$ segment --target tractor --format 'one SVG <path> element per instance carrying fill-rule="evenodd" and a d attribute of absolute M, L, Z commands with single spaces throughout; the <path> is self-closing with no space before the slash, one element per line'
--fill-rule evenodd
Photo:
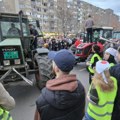
<path fill-rule="evenodd" d="M 5 85 L 9 85 L 10 83 L 14 84 L 16 83 L 20 83 L 24 81 L 31 85 L 36 84 L 41 90 L 45 85 L 46 81 L 53 78 L 52 69 L 52 64 L 51 60 L 48 59 L 48 54 L 49 50 L 45 48 L 42 48 L 32 49 L 33 44 L 32 44 L 34 40 L 34 36 L 31 36 L 29 30 L 29 22 L 28 17 L 21 12 L 18 13 L 20 14 L 4 13 L 0 13 L 0 58 L 0 78 L 1 82 Z M 31 74 L 35 74 L 35 80 L 29 80 L 29 78 Z M 37 20 L 36 24 L 39 28 L 40 25 Z M 36 36 L 39 37 L 41 37 L 41 35 Z"/>
<path fill-rule="evenodd" d="M 104 39 L 106 42 L 106 44 L 105 47 L 106 45 L 105 49 L 109 48 L 110 47 L 114 47 L 112 48 L 118 49 L 118 48 L 120 45 L 120 31 L 114 31 L 113 34 L 112 38 L 110 40 L 106 39 L 108 40 Z"/>
<path fill-rule="evenodd" d="M 76 47 L 72 47 L 71 51 L 72 50 L 74 50 L 76 61 L 76 63 L 83 62 L 85 62 L 90 54 L 91 54 L 92 50 L 92 46 L 95 44 L 96 44 L 100 47 L 101 51 L 100 49 L 101 55 L 104 50 L 104 45 L 106 41 L 102 39 L 99 39 L 103 37 L 103 38 L 108 39 L 112 38 L 112 32 L 113 28 L 111 27 L 94 27 L 93 30 L 93 43 L 81 43 Z"/>

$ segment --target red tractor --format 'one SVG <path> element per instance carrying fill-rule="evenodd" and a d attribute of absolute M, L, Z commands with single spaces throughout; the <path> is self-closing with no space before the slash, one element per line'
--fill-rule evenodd
<path fill-rule="evenodd" d="M 104 48 L 104 44 L 105 42 L 104 41 L 100 39 L 100 35 L 101 36 L 107 39 L 107 37 L 111 37 L 113 28 L 111 27 L 103 27 L 99 28 L 93 28 L 93 41 L 95 42 L 91 43 L 83 43 L 81 40 L 80 43 L 78 46 L 72 45 L 74 46 L 70 49 L 72 50 L 74 54 L 76 59 L 76 63 L 83 62 L 85 62 L 89 55 L 90 55 L 92 51 L 92 47 L 95 43 L 96 44 L 100 47 L 100 52 L 103 53 Z M 98 39 L 96 36 L 96 32 L 98 36 Z M 96 40 L 97 39 L 97 43 Z"/>
<path fill-rule="evenodd" d="M 81 43 L 81 44 L 77 46 L 75 54 L 76 61 L 77 63 L 81 62 L 85 62 L 85 61 L 91 53 L 92 51 L 92 46 L 97 43 Z M 97 44 L 100 48 L 100 51 L 102 54 L 104 46 L 100 43 L 98 42 Z"/>

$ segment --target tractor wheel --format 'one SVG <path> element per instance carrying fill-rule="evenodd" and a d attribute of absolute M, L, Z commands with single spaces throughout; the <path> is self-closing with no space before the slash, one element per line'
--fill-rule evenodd
<path fill-rule="evenodd" d="M 40 55 L 42 56 L 38 55 L 34 58 L 36 58 L 36 60 L 38 67 L 38 73 L 37 71 L 35 75 L 36 79 L 36 83 L 40 90 L 41 89 L 44 87 L 45 87 L 47 81 L 51 79 L 53 79 L 52 66 L 52 62 L 50 59 L 49 60 L 47 55 Z"/>
<path fill-rule="evenodd" d="M 75 45 L 73 45 L 68 49 L 70 50 L 74 53 L 72 54 L 75 54 L 76 49 Z"/>

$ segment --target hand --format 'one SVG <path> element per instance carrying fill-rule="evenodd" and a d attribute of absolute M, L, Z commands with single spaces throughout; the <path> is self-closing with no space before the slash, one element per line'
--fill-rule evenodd
<path fill-rule="evenodd" d="M 87 94 L 87 99 L 90 100 L 89 94 L 88 96 Z"/>
<path fill-rule="evenodd" d="M 86 65 L 89 66 L 90 64 L 89 60 L 87 63 L 86 61 Z"/>
<path fill-rule="evenodd" d="M 41 120 L 39 112 L 36 110 L 38 109 L 36 109 L 34 117 L 34 120 Z"/>

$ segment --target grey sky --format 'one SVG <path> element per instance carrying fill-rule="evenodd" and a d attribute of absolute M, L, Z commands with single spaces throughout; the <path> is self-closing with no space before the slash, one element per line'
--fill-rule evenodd
<path fill-rule="evenodd" d="M 85 1 L 99 7 L 105 9 L 109 8 L 114 10 L 114 13 L 120 16 L 120 0 L 82 0 Z"/>

